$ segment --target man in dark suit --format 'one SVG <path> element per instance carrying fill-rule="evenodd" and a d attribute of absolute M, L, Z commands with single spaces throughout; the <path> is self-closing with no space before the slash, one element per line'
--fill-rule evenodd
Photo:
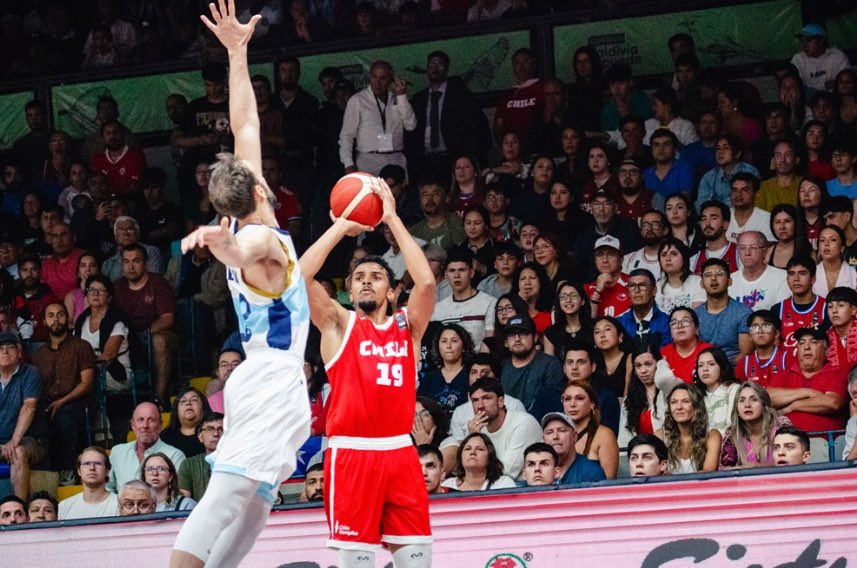
<path fill-rule="evenodd" d="M 490 131 L 486 117 L 463 82 L 457 77 L 448 77 L 450 57 L 441 50 L 428 54 L 426 75 L 429 84 L 427 88 L 415 94 L 411 102 L 417 121 L 417 127 L 411 132 L 406 134 L 406 145 L 413 178 L 420 179 L 426 172 L 433 172 L 441 176 L 452 173 L 453 160 L 460 154 L 472 154 L 483 164 L 491 144 Z"/>

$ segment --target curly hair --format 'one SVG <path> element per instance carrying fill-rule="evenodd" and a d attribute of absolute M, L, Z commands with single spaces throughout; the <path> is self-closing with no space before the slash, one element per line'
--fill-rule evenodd
<path fill-rule="evenodd" d="M 641 380 L 637 375 L 634 364 L 639 356 L 646 354 L 651 354 L 655 361 L 659 361 L 662 357 L 658 345 L 647 344 L 638 346 L 633 352 L 632 357 L 632 373 L 629 384 L 627 396 L 625 398 L 624 405 L 627 415 L 626 427 L 628 431 L 635 434 L 639 433 L 641 415 L 649 408 L 647 389 Z M 657 414 L 657 396 L 659 391 L 656 387 L 655 396 L 651 409 L 653 414 Z"/>
<path fill-rule="evenodd" d="M 584 391 L 592 404 L 592 410 L 588 418 L 589 419 L 585 429 L 581 432 L 575 428 L 578 439 L 583 435 L 587 435 L 587 440 L 583 451 L 579 453 L 585 456 L 588 455 L 598 429 L 601 424 L 601 416 L 597 393 L 591 386 L 584 383 L 572 382 L 567 385 L 563 391 L 563 396 L 569 388 L 575 387 Z"/>
<path fill-rule="evenodd" d="M 731 415 L 731 423 L 726 431 L 725 438 L 731 438 L 737 451 L 738 465 L 744 465 L 748 463 L 747 443 L 752 437 L 747 423 L 741 418 L 738 401 L 742 391 L 749 388 L 759 398 L 763 406 L 762 411 L 760 433 L 760 443 L 754 447 L 752 452 L 757 464 L 765 464 L 771 451 L 773 440 L 776 435 L 779 416 L 777 412 L 773 407 L 770 395 L 766 389 L 757 383 L 753 382 L 745 382 L 735 394 L 734 406 Z"/>
<path fill-rule="evenodd" d="M 439 369 L 443 369 L 443 361 L 439 352 L 439 345 L 441 337 L 444 331 L 451 330 L 455 332 L 462 342 L 462 362 L 473 355 L 475 351 L 473 340 L 469 333 L 462 326 L 452 323 L 444 324 L 435 336 L 431 347 L 431 351 L 430 355 L 435 366 Z"/>
<path fill-rule="evenodd" d="M 504 467 L 497 455 L 496 449 L 488 436 L 480 432 L 476 432 L 470 434 L 463 439 L 458 448 L 456 456 L 456 466 L 451 475 L 456 479 L 458 483 L 462 483 L 465 478 L 465 472 L 462 461 L 462 454 L 464 448 L 472 438 L 479 437 L 487 448 L 488 458 L 486 477 L 491 485 L 495 482 L 504 474 Z"/>
<path fill-rule="evenodd" d="M 696 470 L 702 470 L 704 464 L 707 451 L 706 445 L 708 433 L 708 415 L 704 404 L 704 400 L 696 388 L 684 383 L 677 385 L 671 390 L 667 399 L 668 403 L 667 410 L 664 421 L 664 437 L 669 453 L 669 459 L 670 469 L 677 469 L 680 461 L 681 437 L 678 423 L 673 418 L 669 402 L 675 392 L 683 390 L 687 392 L 694 410 L 694 415 L 691 421 L 690 430 L 692 438 L 691 459 Z"/>

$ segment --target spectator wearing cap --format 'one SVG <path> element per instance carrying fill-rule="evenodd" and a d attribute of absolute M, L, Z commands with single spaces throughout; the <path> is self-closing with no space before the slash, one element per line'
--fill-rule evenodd
<path fill-rule="evenodd" d="M 477 290 L 484 292 L 491 296 L 498 298 L 504 294 L 509 293 L 512 288 L 512 277 L 523 258 L 523 254 L 520 248 L 510 242 L 500 242 L 495 244 L 493 249 L 494 257 L 493 268 L 495 272 L 489 275 L 478 283 Z"/>
<path fill-rule="evenodd" d="M 696 202 L 697 210 L 705 201 L 716 200 L 731 206 L 730 182 L 735 174 L 743 172 L 750 173 L 759 179 L 759 172 L 752 164 L 743 161 L 744 153 L 744 144 L 739 137 L 729 134 L 723 134 L 717 138 L 715 145 L 715 153 L 716 167 L 704 174 L 699 184 Z"/>
<path fill-rule="evenodd" d="M 852 201 L 843 195 L 829 198 L 822 203 L 820 216 L 823 220 L 822 225 L 832 225 L 840 229 L 844 236 L 844 241 L 840 244 L 844 250 L 843 256 L 846 264 L 852 267 L 857 267 L 857 228 L 853 226 L 854 210 Z M 819 230 L 819 242 L 817 246 L 820 254 L 820 234 Z"/>
<path fill-rule="evenodd" d="M 570 417 L 560 412 L 549 412 L 541 419 L 543 441 L 551 446 L 557 454 L 559 474 L 557 484 L 560 485 L 602 481 L 606 479 L 604 471 L 598 463 L 576 452 L 577 434 L 573 422 Z"/>
<path fill-rule="evenodd" d="M 654 164 L 644 171 L 644 186 L 657 195 L 654 201 L 655 208 L 661 208 L 667 198 L 676 193 L 683 193 L 689 196 L 695 187 L 693 167 L 685 161 L 678 158 L 678 140 L 674 133 L 668 129 L 661 128 L 652 133 L 650 140 Z"/>
<path fill-rule="evenodd" d="M 427 87 L 414 95 L 411 102 L 416 118 L 416 127 L 405 136 L 406 146 L 415 171 L 422 175 L 433 172 L 453 172 L 453 157 L 464 154 L 475 155 L 483 164 L 492 141 L 488 122 L 465 83 L 457 76 L 449 77 L 450 56 L 442 51 L 433 51 L 427 56 L 426 69 Z"/>
<path fill-rule="evenodd" d="M 655 295 L 657 290 L 655 278 L 651 272 L 645 268 L 637 268 L 629 272 L 627 287 L 631 301 L 631 309 L 617 318 L 624 328 L 626 336 L 633 339 L 642 345 L 654 345 L 658 347 L 662 347 L 672 342 L 669 326 L 669 316 L 660 310 L 655 303 Z"/>
<path fill-rule="evenodd" d="M 702 285 L 706 293 L 706 301 L 695 308 L 700 339 L 721 348 L 733 364 L 738 356 L 749 354 L 752 350 L 752 342 L 749 337 L 747 321 L 753 310 L 730 296 L 731 279 L 728 264 L 722 259 L 712 258 L 705 261 L 701 268 Z"/>
<path fill-rule="evenodd" d="M 831 146 L 831 164 L 836 173 L 836 177 L 827 182 L 827 188 L 830 195 L 835 196 L 842 195 L 851 199 L 857 199 L 857 174 L 855 174 L 855 164 L 857 164 L 857 142 L 852 138 L 842 138 L 834 140 Z"/>
<path fill-rule="evenodd" d="M 827 332 L 829 346 L 827 352 L 827 360 L 832 367 L 844 370 L 849 370 L 857 364 L 857 325 L 855 325 L 855 316 L 857 316 L 857 291 L 848 287 L 836 287 L 831 290 L 826 299 L 827 312 L 831 325 Z"/>
<path fill-rule="evenodd" d="M 10 464 L 10 479 L 15 495 L 22 499 L 29 496 L 30 482 L 30 466 L 42 461 L 46 453 L 46 446 L 44 440 L 45 432 L 42 412 L 36 411 L 42 388 L 41 379 L 37 368 L 21 361 L 22 350 L 20 338 L 15 331 L 0 332 L 0 383 L 3 389 L 0 393 L 0 463 Z"/>
<path fill-rule="evenodd" d="M 752 231 L 761 233 L 767 242 L 777 242 L 771 230 L 771 214 L 767 211 L 756 205 L 756 200 L 760 186 L 760 179 L 751 173 L 739 172 L 732 176 L 730 184 L 730 192 L 732 204 L 730 211 L 731 219 L 730 225 L 726 235 L 729 242 L 737 242 L 742 233 Z"/>
<path fill-rule="evenodd" d="M 201 73 L 206 95 L 192 100 L 188 105 L 172 136 L 172 145 L 183 152 L 177 176 L 180 187 L 194 187 L 194 170 L 197 164 L 204 161 L 211 163 L 223 146 L 228 144 L 230 136 L 228 98 L 226 90 L 226 68 L 220 63 L 211 62 L 205 65 Z"/>
<path fill-rule="evenodd" d="M 488 436 L 494 445 L 498 457 L 504 466 L 504 474 L 516 479 L 520 476 L 523 466 L 523 450 L 531 444 L 541 440 L 541 429 L 537 420 L 525 411 L 509 411 L 505 406 L 505 393 L 500 379 L 489 377 L 478 378 L 471 384 L 468 391 L 471 404 L 475 415 L 467 424 L 468 433 L 480 432 Z"/>
<path fill-rule="evenodd" d="M 449 253 L 446 261 L 445 274 L 452 292 L 450 296 L 436 304 L 432 319 L 443 324 L 454 323 L 461 325 L 469 334 L 473 340 L 474 345 L 481 345 L 483 339 L 494 334 L 493 320 L 496 298 L 474 288 L 472 282 L 475 274 L 473 253 L 468 249 L 459 247 Z"/>
<path fill-rule="evenodd" d="M 596 280 L 583 286 L 592 303 L 592 317 L 611 316 L 617 317 L 626 312 L 632 306 L 627 286 L 627 275 L 622 272 L 621 242 L 611 235 L 606 235 L 596 241 L 594 249 L 595 263 L 598 274 Z"/>
<path fill-rule="evenodd" d="M 835 368 L 827 361 L 828 335 L 820 329 L 808 327 L 797 330 L 793 336 L 797 339 L 796 363 L 789 368 L 787 373 L 781 373 L 771 378 L 768 389 L 774 407 L 780 414 L 789 418 L 794 426 L 810 433 L 822 431 L 844 429 L 846 422 L 847 379 L 845 370 Z"/>
<path fill-rule="evenodd" d="M 629 274 L 633 269 L 648 269 L 657 280 L 661 278 L 661 268 L 659 260 L 659 252 L 661 245 L 671 232 L 667 217 L 660 210 L 650 209 L 637 217 L 640 221 L 640 233 L 644 246 L 635 251 L 628 252 L 623 259 L 623 271 Z"/>
<path fill-rule="evenodd" d="M 827 90 L 832 88 L 837 74 L 842 70 L 851 67 L 847 55 L 837 48 L 827 45 L 827 31 L 820 25 L 816 23 L 809 23 L 804 26 L 796 36 L 800 40 L 801 50 L 791 58 L 791 62 L 797 69 L 808 91 Z"/>
<path fill-rule="evenodd" d="M 605 131 L 618 131 L 620 127 L 620 122 L 622 118 L 630 114 L 634 114 L 648 120 L 652 115 L 652 104 L 650 99 L 641 91 L 633 87 L 631 66 L 624 63 L 615 63 L 607 70 L 605 77 L 609 92 L 609 97 L 601 112 L 601 128 Z"/>
<path fill-rule="evenodd" d="M 652 209 L 653 193 L 643 185 L 642 172 L 644 168 L 640 158 L 626 158 L 622 162 L 618 170 L 619 191 L 617 195 L 616 214 L 621 217 L 636 221 L 642 217 L 644 213 Z"/>
<path fill-rule="evenodd" d="M 536 330 L 534 322 L 526 315 L 511 317 L 504 328 L 506 339 L 506 346 L 512 356 L 502 363 L 501 378 L 504 391 L 522 402 L 525 408 L 534 418 L 538 419 L 548 412 L 561 410 L 560 398 L 565 381 L 561 365 L 555 356 L 547 355 L 536 349 Z"/>
<path fill-rule="evenodd" d="M 591 206 L 594 222 L 579 233 L 575 243 L 574 254 L 577 265 L 583 268 L 580 280 L 594 279 L 598 274 L 595 268 L 594 259 L 595 243 L 601 238 L 608 235 L 620 241 L 629 250 L 634 250 L 642 246 L 640 230 L 636 222 L 624 217 L 618 216 L 616 196 L 612 193 L 604 191 L 598 191 L 593 197 Z"/>

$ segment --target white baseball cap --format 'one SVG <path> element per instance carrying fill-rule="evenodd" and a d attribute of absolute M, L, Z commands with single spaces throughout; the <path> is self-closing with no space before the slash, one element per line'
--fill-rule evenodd
<path fill-rule="evenodd" d="M 594 249 L 596 250 L 602 247 L 608 247 L 613 248 L 621 252 L 621 246 L 620 242 L 617 238 L 613 236 L 608 234 L 598 239 L 595 243 Z"/>

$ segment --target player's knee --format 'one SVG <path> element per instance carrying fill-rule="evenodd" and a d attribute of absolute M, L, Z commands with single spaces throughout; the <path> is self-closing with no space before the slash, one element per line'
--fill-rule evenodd
<path fill-rule="evenodd" d="M 432 561 L 431 544 L 412 544 L 403 546 L 392 553 L 394 564 L 396 568 L 431 568 Z"/>
<path fill-rule="evenodd" d="M 370 551 L 339 549 L 337 555 L 339 568 L 374 568 L 375 564 L 375 553 Z"/>

